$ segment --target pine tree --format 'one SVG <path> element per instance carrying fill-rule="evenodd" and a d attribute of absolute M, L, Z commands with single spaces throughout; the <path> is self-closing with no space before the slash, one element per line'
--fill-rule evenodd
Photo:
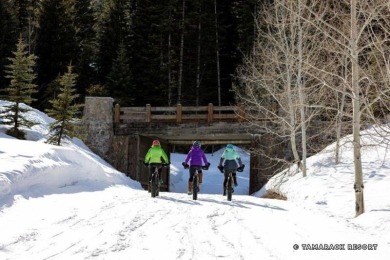
<path fill-rule="evenodd" d="M 18 24 L 19 32 L 25 40 L 28 47 L 29 54 L 33 53 L 35 49 L 36 39 L 36 32 L 38 28 L 38 23 L 39 9 L 40 1 L 28 0 L 8 0 L 12 5 L 12 7 L 17 18 Z"/>
<path fill-rule="evenodd" d="M 133 1 L 115 0 L 108 0 L 103 2 L 98 18 L 97 27 L 97 46 L 98 48 L 96 56 L 98 79 L 100 84 L 105 85 L 107 81 L 107 77 L 112 69 L 114 60 L 117 56 L 119 46 L 122 42 L 127 50 L 131 48 L 131 34 Z M 130 57 L 127 57 L 128 63 L 131 64 Z"/>
<path fill-rule="evenodd" d="M 12 50 L 18 42 L 17 19 L 14 12 L 13 13 L 8 1 L 0 1 L 0 71 L 2 71 L 6 68 L 4 67 L 9 64 L 7 57 L 10 57 L 12 54 Z M 8 85 L 8 81 L 3 73 L 0 73 L 0 89 L 4 89 Z"/>
<path fill-rule="evenodd" d="M 8 93 L 8 100 L 14 103 L 8 106 L 2 111 L 3 123 L 4 124 L 14 125 L 7 133 L 17 138 L 24 139 L 24 133 L 19 129 L 21 126 L 32 127 L 35 123 L 27 119 L 24 114 L 32 109 L 30 109 L 22 106 L 22 103 L 27 104 L 31 104 L 33 100 L 32 95 L 37 92 L 36 89 L 36 85 L 32 83 L 36 76 L 33 70 L 35 63 L 36 56 L 27 54 L 26 45 L 20 36 L 17 46 L 17 50 L 13 53 L 15 57 L 9 59 L 12 63 L 6 67 L 6 78 L 10 79 L 10 85 L 6 90 Z"/>
<path fill-rule="evenodd" d="M 61 86 L 60 91 L 56 99 L 50 101 L 52 108 L 46 110 L 47 114 L 56 120 L 50 124 L 48 137 L 47 142 L 53 144 L 60 146 L 63 139 L 69 139 L 70 137 L 75 135 L 76 116 L 80 109 L 81 105 L 74 103 L 75 99 L 79 96 L 76 92 L 75 88 L 77 75 L 71 71 L 74 69 L 69 64 L 67 73 L 66 73 L 60 77 L 59 82 Z"/>
<path fill-rule="evenodd" d="M 74 6 L 73 17 L 72 19 L 74 22 L 76 32 L 75 37 L 76 41 L 78 45 L 78 53 L 77 57 L 74 57 L 72 64 L 75 64 L 74 68 L 74 72 L 78 75 L 77 79 L 78 93 L 82 95 L 85 95 L 87 89 L 91 84 L 95 83 L 96 74 L 97 74 L 94 66 L 95 62 L 96 34 L 95 30 L 94 11 L 93 5 L 91 1 L 79 0 L 74 0 Z"/>
<path fill-rule="evenodd" d="M 134 13 L 132 28 L 133 28 L 133 45 L 130 51 L 132 50 L 134 83 L 141 91 L 138 92 L 137 105 L 142 105 L 146 103 L 150 103 L 156 105 L 165 105 L 168 103 L 176 103 L 173 97 L 176 96 L 178 91 L 173 91 L 175 69 L 177 68 L 175 51 L 181 52 L 179 46 L 175 44 L 171 45 L 175 40 L 173 35 L 177 36 L 178 28 L 176 27 L 175 8 L 173 1 L 157 1 L 145 0 L 143 1 L 137 1 L 137 7 Z"/>
<path fill-rule="evenodd" d="M 66 71 L 67 64 L 77 59 L 79 52 L 75 36 L 76 31 L 72 21 L 71 10 L 71 2 L 62 0 L 41 0 L 41 13 L 39 21 L 39 29 L 37 37 L 37 41 L 36 54 L 39 58 L 37 63 L 38 71 L 38 76 L 39 94 L 37 107 L 43 109 L 47 107 L 48 101 L 53 95 L 53 94 L 48 87 L 51 82 Z"/>
<path fill-rule="evenodd" d="M 107 77 L 107 85 L 112 96 L 119 103 L 123 106 L 130 106 L 134 105 L 135 98 L 133 94 L 136 90 L 132 81 L 132 73 L 129 66 L 127 58 L 125 45 L 122 42 L 119 47 L 116 59 L 113 62 L 113 66 L 110 72 Z"/>

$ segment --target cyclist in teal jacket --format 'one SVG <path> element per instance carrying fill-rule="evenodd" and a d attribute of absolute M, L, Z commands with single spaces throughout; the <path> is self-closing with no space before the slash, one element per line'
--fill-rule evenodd
<path fill-rule="evenodd" d="M 243 166 L 241 159 L 239 155 L 235 150 L 233 145 L 232 144 L 228 144 L 221 157 L 220 160 L 218 167 L 221 172 L 224 173 L 223 191 L 223 195 L 226 195 L 226 185 L 229 172 L 232 172 L 233 177 L 234 181 L 234 185 L 236 186 L 238 185 L 236 175 L 236 171 L 242 172 L 245 166 L 244 164 Z"/>

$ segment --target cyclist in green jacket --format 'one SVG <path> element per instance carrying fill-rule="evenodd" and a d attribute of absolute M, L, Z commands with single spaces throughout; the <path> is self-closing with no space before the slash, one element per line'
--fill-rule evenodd
<path fill-rule="evenodd" d="M 149 166 L 149 181 L 150 181 L 152 174 L 155 170 L 157 168 L 158 168 L 160 179 L 160 183 L 162 183 L 162 178 L 161 173 L 163 164 L 169 164 L 169 159 L 167 155 L 163 149 L 162 148 L 159 141 L 158 140 L 154 140 L 145 157 L 144 162 L 145 166 Z"/>

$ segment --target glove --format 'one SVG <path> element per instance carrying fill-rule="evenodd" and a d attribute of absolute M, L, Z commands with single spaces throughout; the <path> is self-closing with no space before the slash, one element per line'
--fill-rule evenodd
<path fill-rule="evenodd" d="M 241 166 L 237 168 L 237 172 L 243 172 L 243 171 L 245 167 L 244 163 L 242 166 L 241 164 Z"/>
<path fill-rule="evenodd" d="M 224 167 L 222 165 L 218 165 L 218 169 L 219 169 L 221 173 L 224 173 Z"/>
<path fill-rule="evenodd" d="M 209 169 L 210 163 L 206 164 L 208 165 L 202 166 L 202 169 L 207 170 Z"/>
<path fill-rule="evenodd" d="M 184 162 L 182 164 L 185 169 L 188 169 L 189 167 L 189 165 Z"/>
<path fill-rule="evenodd" d="M 169 167 L 170 163 L 162 163 L 162 167 Z"/>
<path fill-rule="evenodd" d="M 143 162 L 144 166 L 147 167 L 149 166 L 149 164 L 145 162 Z"/>

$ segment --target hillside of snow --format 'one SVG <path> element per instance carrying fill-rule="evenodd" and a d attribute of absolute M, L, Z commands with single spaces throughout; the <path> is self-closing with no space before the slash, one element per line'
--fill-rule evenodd
<path fill-rule="evenodd" d="M 308 175 L 305 179 L 297 169 L 290 169 L 275 175 L 262 190 L 249 196 L 249 167 L 242 173 L 238 174 L 239 185 L 236 189 L 231 202 L 221 195 L 223 177 L 216 167 L 223 149 L 207 155 L 212 167 L 204 173 L 204 181 L 197 202 L 186 194 L 188 171 L 181 166 L 186 154 L 171 154 L 171 175 L 170 192 L 161 192 L 159 197 L 153 198 L 136 182 L 130 179 L 93 153 L 77 138 L 61 147 L 44 144 L 48 124 L 53 120 L 40 111 L 32 110 L 27 116 L 41 123 L 27 130 L 27 141 L 17 140 L 5 134 L 7 127 L 0 125 L 0 259 L 233 259 L 387 259 L 390 255 L 390 161 L 386 139 L 381 138 L 374 128 L 362 132 L 363 148 L 362 156 L 364 176 L 366 212 L 355 219 L 354 207 L 352 147 L 348 136 L 343 139 L 341 164 L 334 165 L 334 145 L 330 145 L 320 153 L 308 159 Z M 276 191 L 288 197 L 287 201 L 265 199 L 259 198 L 268 190 Z M 236 147 L 244 163 L 249 166 L 250 157 L 246 151 Z M 339 250 L 324 250 L 337 245 Z M 9 102 L 0 101 L 0 109 Z"/>

